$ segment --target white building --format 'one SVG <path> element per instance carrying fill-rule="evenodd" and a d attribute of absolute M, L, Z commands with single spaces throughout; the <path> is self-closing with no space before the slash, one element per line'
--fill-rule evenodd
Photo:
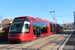
<path fill-rule="evenodd" d="M 7 24 L 12 23 L 13 19 L 6 19 L 2 21 L 2 24 Z"/>
<path fill-rule="evenodd" d="M 12 23 L 13 19 L 4 19 L 1 24 L 0 26 L 0 30 L 1 30 L 8 25 Z"/>

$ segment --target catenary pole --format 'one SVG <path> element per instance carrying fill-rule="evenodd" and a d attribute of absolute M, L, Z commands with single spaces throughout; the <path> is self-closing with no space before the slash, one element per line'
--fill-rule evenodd
<path fill-rule="evenodd" d="M 74 13 L 74 32 L 75 30 L 75 11 Z"/>

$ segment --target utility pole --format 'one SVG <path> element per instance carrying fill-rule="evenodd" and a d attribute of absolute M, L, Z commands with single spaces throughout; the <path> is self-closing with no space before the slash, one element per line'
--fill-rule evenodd
<path fill-rule="evenodd" d="M 74 32 L 75 30 L 75 11 L 74 13 Z"/>
<path fill-rule="evenodd" d="M 55 16 L 55 11 L 50 11 L 50 13 L 52 17 L 53 17 L 53 21 L 54 23 L 54 19 L 55 20 L 57 24 L 57 19 L 56 21 Z M 51 13 L 53 12 L 54 12 L 54 17 Z"/>

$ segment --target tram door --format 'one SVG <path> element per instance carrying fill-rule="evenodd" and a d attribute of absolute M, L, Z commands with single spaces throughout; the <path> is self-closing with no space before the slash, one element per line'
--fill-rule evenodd
<path fill-rule="evenodd" d="M 50 24 L 51 28 L 51 33 L 52 31 L 54 35 L 55 28 L 55 24 Z"/>
<path fill-rule="evenodd" d="M 37 38 L 41 36 L 41 31 L 40 22 L 33 22 L 34 30 L 34 34 L 36 35 L 36 39 Z"/>

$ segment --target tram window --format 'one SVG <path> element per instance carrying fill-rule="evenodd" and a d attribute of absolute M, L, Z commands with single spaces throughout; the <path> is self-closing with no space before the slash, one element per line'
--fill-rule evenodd
<path fill-rule="evenodd" d="M 54 26 L 54 32 L 55 30 L 55 24 L 53 24 Z"/>
<path fill-rule="evenodd" d="M 60 27 L 57 23 L 57 29 L 59 32 L 60 28 Z"/>
<path fill-rule="evenodd" d="M 16 20 L 14 20 L 9 31 L 10 33 L 14 32 L 12 33 L 29 33 L 30 29 L 30 19 L 26 18 L 25 17 L 23 21 L 22 19 L 24 18 L 16 18 Z M 17 21 L 17 19 L 18 19 L 18 20 Z M 20 21 L 20 19 L 21 19 L 21 20 Z"/>
<path fill-rule="evenodd" d="M 33 30 L 35 36 L 35 24 L 36 26 L 41 28 L 41 34 L 47 33 L 47 24 L 42 22 L 37 22 L 33 21 L 33 28 L 34 32 Z"/>
<path fill-rule="evenodd" d="M 44 23 L 40 22 L 41 30 L 41 35 L 43 32 L 43 24 Z"/>
<path fill-rule="evenodd" d="M 41 29 L 41 24 L 42 23 L 38 22 L 33 21 L 33 31 L 35 36 L 35 32 L 36 30 L 34 29 L 38 29 L 40 27 Z M 42 34 L 42 31 L 41 32 Z"/>
<path fill-rule="evenodd" d="M 35 21 L 33 21 L 33 30 L 35 36 Z"/>
<path fill-rule="evenodd" d="M 50 24 L 51 31 L 52 33 L 52 24 Z"/>
<path fill-rule="evenodd" d="M 42 22 L 41 23 L 41 31 L 42 33 L 40 34 L 47 33 L 47 24 Z"/>
<path fill-rule="evenodd" d="M 24 21 L 24 25 L 22 31 L 24 33 L 29 33 L 30 29 L 30 21 L 31 20 L 27 19 Z"/>
<path fill-rule="evenodd" d="M 44 31 L 45 29 L 44 33 L 47 33 L 47 25 L 48 24 L 44 23 Z"/>

